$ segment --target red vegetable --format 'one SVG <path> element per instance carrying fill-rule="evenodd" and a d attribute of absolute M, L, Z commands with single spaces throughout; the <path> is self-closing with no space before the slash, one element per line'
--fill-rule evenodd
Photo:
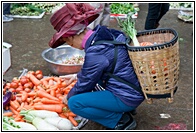
<path fill-rule="evenodd" d="M 26 78 L 24 78 L 20 79 L 21 86 L 22 85 L 23 85 L 29 82 L 30 81 Z"/>
<path fill-rule="evenodd" d="M 18 83 L 16 82 L 11 82 L 10 87 L 16 89 L 18 87 Z"/>

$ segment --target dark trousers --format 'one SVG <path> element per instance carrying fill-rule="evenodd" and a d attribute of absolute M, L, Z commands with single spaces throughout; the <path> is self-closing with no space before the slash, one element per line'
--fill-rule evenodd
<path fill-rule="evenodd" d="M 3 3 L 3 15 L 10 14 L 10 9 L 11 3 Z"/>
<path fill-rule="evenodd" d="M 158 27 L 159 23 L 159 22 L 163 16 L 167 13 L 168 10 L 169 12 L 169 5 L 170 7 L 169 3 L 149 3 L 148 12 L 146 19 L 145 25 L 145 29 L 147 30 L 152 29 L 156 29 Z"/>

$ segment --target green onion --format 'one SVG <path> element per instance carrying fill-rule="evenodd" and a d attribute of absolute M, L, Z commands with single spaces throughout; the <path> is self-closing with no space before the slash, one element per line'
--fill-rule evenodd
<path fill-rule="evenodd" d="M 131 13 L 127 15 L 127 18 L 123 19 L 117 18 L 118 23 L 122 30 L 132 39 L 134 46 L 140 46 L 139 42 L 138 41 L 136 36 L 137 34 L 137 30 L 135 28 L 135 21 L 132 17 L 133 13 Z"/>

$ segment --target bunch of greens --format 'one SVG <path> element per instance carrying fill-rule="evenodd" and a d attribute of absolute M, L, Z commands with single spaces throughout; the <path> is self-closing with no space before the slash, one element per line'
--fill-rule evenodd
<path fill-rule="evenodd" d="M 42 9 L 46 12 L 48 13 L 52 13 L 52 10 L 57 7 L 60 6 L 60 7 L 66 4 L 64 3 L 32 3 L 32 5 L 38 8 Z"/>
<path fill-rule="evenodd" d="M 192 8 L 192 3 L 170 3 L 170 7 L 175 8 L 183 8 L 181 7 L 186 8 Z"/>
<path fill-rule="evenodd" d="M 20 129 L 20 126 L 18 125 L 14 122 L 12 121 L 15 120 L 11 117 L 3 117 L 3 129 L 6 130 L 13 130 Z"/>
<path fill-rule="evenodd" d="M 134 13 L 140 10 L 138 9 L 140 8 L 135 8 L 133 4 L 134 3 L 112 3 L 110 6 L 110 10 L 112 14 L 128 14 L 133 12 Z"/>
<path fill-rule="evenodd" d="M 3 125 L 2 123 L 3 127 L 3 130 L 13 130 L 11 131 L 16 130 L 34 130 L 32 131 L 37 130 L 36 127 L 29 123 L 23 122 L 18 122 L 14 121 L 14 118 L 13 117 L 9 117 L 3 116 Z"/>
<path fill-rule="evenodd" d="M 134 15 L 130 13 L 130 14 L 127 15 L 127 18 L 123 19 L 117 18 L 118 23 L 121 29 L 132 39 L 134 46 L 140 46 L 139 42 L 138 41 L 136 36 L 137 34 L 137 30 L 135 28 L 135 19 L 134 19 L 130 16 Z"/>
<path fill-rule="evenodd" d="M 41 14 L 43 11 L 44 13 L 44 10 L 36 7 L 30 3 L 12 3 L 11 5 L 11 9 L 10 11 L 12 15 L 18 15 L 25 16 L 23 15 L 28 16 L 37 16 Z"/>

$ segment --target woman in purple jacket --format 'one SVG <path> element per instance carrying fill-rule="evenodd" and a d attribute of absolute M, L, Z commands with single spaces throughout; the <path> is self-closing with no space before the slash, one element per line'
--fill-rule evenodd
<path fill-rule="evenodd" d="M 108 129 L 115 130 L 132 130 L 136 128 L 136 123 L 129 112 L 136 109 L 143 101 L 144 97 L 141 91 L 139 82 L 133 68 L 132 63 L 129 57 L 127 48 L 125 44 L 126 42 L 126 36 L 120 31 L 113 29 L 108 29 L 107 27 L 99 25 L 92 30 L 86 27 L 97 18 L 102 8 L 96 9 L 88 4 L 80 3 L 67 3 L 66 5 L 54 13 L 51 18 L 50 21 L 56 31 L 49 43 L 49 47 L 55 48 L 65 43 L 75 48 L 85 51 L 85 60 L 81 71 L 77 74 L 77 81 L 75 85 L 64 99 L 63 102 L 68 105 L 71 111 L 78 115 L 103 125 Z M 100 91 L 95 91 L 96 87 L 105 88 Z M 73 75 L 70 79 L 73 80 L 76 76 Z"/>

